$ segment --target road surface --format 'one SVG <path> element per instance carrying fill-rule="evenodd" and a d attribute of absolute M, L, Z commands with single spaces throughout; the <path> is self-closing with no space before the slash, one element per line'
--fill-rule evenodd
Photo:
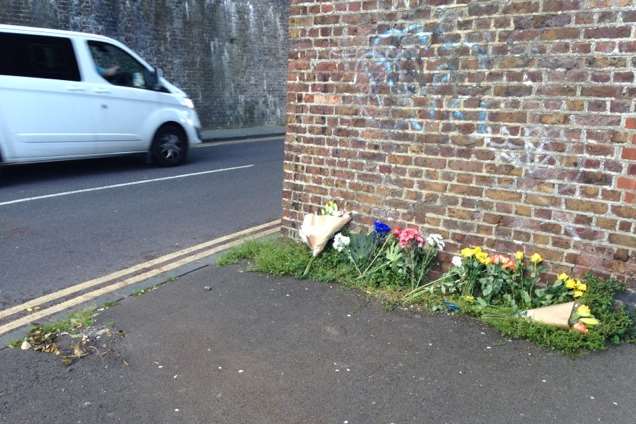
<path fill-rule="evenodd" d="M 12 167 L 1 170 L 0 187 L 0 310 L 27 300 L 205 241 L 280 217 L 283 145 L 282 138 L 266 141 L 204 145 L 191 151 L 191 159 L 186 165 L 172 168 L 159 168 L 148 165 L 140 157 L 128 157 Z"/>

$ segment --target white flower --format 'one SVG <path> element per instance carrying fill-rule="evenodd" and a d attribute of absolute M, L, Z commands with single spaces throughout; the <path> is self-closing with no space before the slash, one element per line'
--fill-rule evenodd
<path fill-rule="evenodd" d="M 462 258 L 459 256 L 454 256 L 451 261 L 453 266 L 457 267 L 461 267 L 462 265 Z"/>
<path fill-rule="evenodd" d="M 335 235 L 334 239 L 333 246 L 338 252 L 342 252 L 346 247 L 350 245 L 350 238 L 346 236 L 342 235 L 342 233 L 339 233 Z"/>
<path fill-rule="evenodd" d="M 430 246 L 434 247 L 439 250 L 443 250 L 445 246 L 445 243 L 442 236 L 439 234 L 430 234 L 426 239 L 427 244 Z"/>

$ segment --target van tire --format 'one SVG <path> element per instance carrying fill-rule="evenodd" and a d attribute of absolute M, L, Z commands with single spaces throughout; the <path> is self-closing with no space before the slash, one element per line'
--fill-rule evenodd
<path fill-rule="evenodd" d="M 161 126 L 155 135 L 151 145 L 150 152 L 150 156 L 153 163 L 159 166 L 175 166 L 183 164 L 186 161 L 188 152 L 188 142 L 187 137 L 184 131 L 180 126 L 171 124 Z"/>

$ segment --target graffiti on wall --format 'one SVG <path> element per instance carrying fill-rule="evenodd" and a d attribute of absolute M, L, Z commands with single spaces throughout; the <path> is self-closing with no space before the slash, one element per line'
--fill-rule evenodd
<path fill-rule="evenodd" d="M 369 43 L 358 47 L 332 51 L 332 57 L 348 63 L 354 74 L 353 81 L 358 93 L 353 99 L 368 128 L 375 128 L 387 131 L 405 131 L 425 133 L 427 120 L 435 120 L 444 112 L 449 113 L 447 120 L 458 122 L 471 122 L 475 124 L 474 137 L 482 139 L 484 147 L 495 153 L 494 162 L 517 170 L 514 178 L 496 179 L 497 188 L 530 193 L 543 181 L 554 179 L 561 181 L 580 182 L 585 173 L 584 158 L 580 157 L 565 170 L 560 165 L 564 153 L 576 153 L 553 148 L 558 141 L 568 137 L 557 127 L 525 123 L 513 134 L 506 124 L 493 124 L 489 122 L 489 111 L 494 109 L 487 98 L 482 99 L 477 110 L 468 115 L 463 106 L 463 101 L 472 97 L 458 91 L 458 87 L 466 83 L 460 70 L 460 57 L 467 53 L 477 61 L 479 69 L 489 72 L 495 59 L 489 54 L 490 32 L 485 32 L 481 40 L 474 42 L 452 39 L 442 43 L 445 34 L 453 31 L 465 5 L 434 8 L 434 26 L 418 22 L 408 24 L 398 23 L 389 28 L 378 25 L 375 31 L 365 35 Z M 576 215 L 555 207 L 548 219 L 561 225 L 565 235 L 576 240 L 581 229 L 575 222 Z M 411 8 L 409 0 L 393 0 L 393 10 Z M 441 85 L 447 88 L 442 95 L 434 90 Z M 531 41 L 524 53 L 529 55 L 533 48 Z M 397 215 L 396 211 L 386 210 L 384 216 Z M 400 113 L 392 116 L 392 109 L 400 109 Z M 524 81 L 528 81 L 528 74 L 524 73 Z M 567 184 L 563 184 L 563 190 L 568 190 Z M 434 69 L 429 67 L 434 61 Z"/>

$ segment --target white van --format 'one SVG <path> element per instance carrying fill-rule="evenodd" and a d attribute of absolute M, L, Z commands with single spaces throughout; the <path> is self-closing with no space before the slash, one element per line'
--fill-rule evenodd
<path fill-rule="evenodd" d="M 166 166 L 182 164 L 186 159 L 189 145 L 200 143 L 200 123 L 192 102 L 185 93 L 165 80 L 157 69 L 152 67 L 126 46 L 112 39 L 98 35 L 18 26 L 0 25 L 0 160 L 3 164 L 66 160 L 147 152 L 155 163 Z"/>

